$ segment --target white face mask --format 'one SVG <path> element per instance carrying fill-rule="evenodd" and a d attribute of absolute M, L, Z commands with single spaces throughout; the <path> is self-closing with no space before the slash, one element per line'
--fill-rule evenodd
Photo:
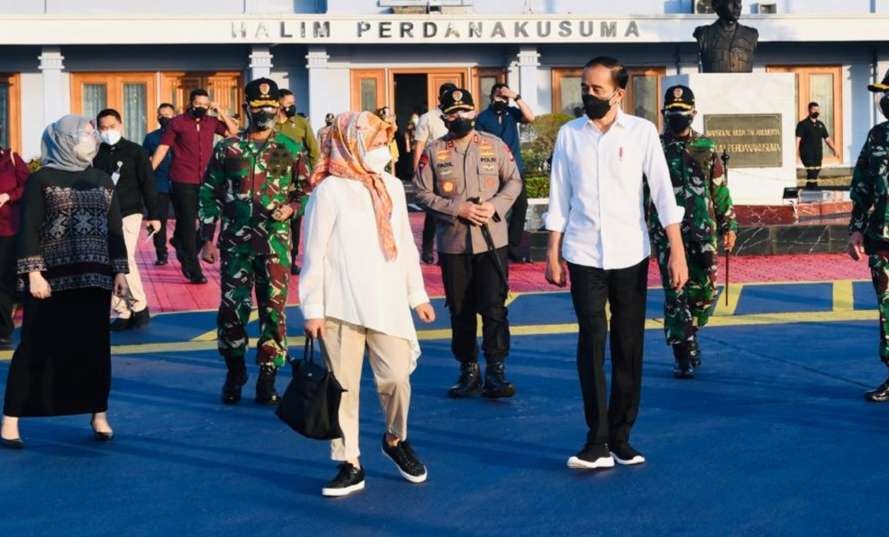
<path fill-rule="evenodd" d="M 94 133 L 79 139 L 78 143 L 72 147 L 74 153 L 80 161 L 89 165 L 98 153 L 98 146 Z"/>
<path fill-rule="evenodd" d="M 364 163 L 368 166 L 369 170 L 375 173 L 383 173 L 391 160 L 391 154 L 388 147 L 382 146 L 367 152 L 364 157 Z"/>
<path fill-rule="evenodd" d="M 107 129 L 109 130 L 100 131 L 100 137 L 103 142 L 109 145 L 114 145 L 119 142 L 123 135 L 119 131 L 112 129 Z"/>

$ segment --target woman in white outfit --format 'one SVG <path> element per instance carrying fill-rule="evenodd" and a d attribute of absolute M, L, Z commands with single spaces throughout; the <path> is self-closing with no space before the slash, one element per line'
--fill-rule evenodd
<path fill-rule="evenodd" d="M 388 146 L 396 129 L 369 112 L 340 114 L 322 141 L 321 158 L 310 180 L 312 189 L 304 219 L 306 233 L 304 262 L 299 283 L 299 293 L 307 336 L 319 339 L 329 367 L 344 389 L 338 417 L 344 436 L 331 442 L 332 459 L 341 463 L 336 477 L 321 490 L 324 496 L 345 496 L 364 488 L 365 472 L 359 461 L 359 390 L 364 353 L 367 348 L 387 426 L 382 439 L 382 451 L 395 463 L 402 476 L 411 483 L 425 482 L 428 472 L 407 441 L 407 421 L 411 390 L 409 379 L 420 353 L 411 308 L 423 322 L 434 322 L 435 315 L 425 291 L 418 254 L 409 223 L 404 191 L 400 180 L 384 171 L 391 158 Z"/>

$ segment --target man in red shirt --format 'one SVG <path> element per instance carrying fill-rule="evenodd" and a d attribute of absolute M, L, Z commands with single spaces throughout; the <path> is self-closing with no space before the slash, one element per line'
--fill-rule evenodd
<path fill-rule="evenodd" d="M 171 197 L 176 218 L 176 225 L 171 243 L 181 264 L 183 275 L 192 283 L 202 284 L 207 282 L 197 259 L 198 245 L 197 211 L 198 203 L 198 191 L 206 171 L 213 149 L 215 135 L 225 136 L 235 134 L 238 130 L 238 123 L 228 116 L 225 111 L 210 101 L 207 91 L 203 89 L 194 89 L 190 95 L 190 107 L 185 113 L 175 117 L 170 121 L 152 158 L 152 167 L 156 170 L 170 149 L 174 150 L 169 175 L 171 182 Z M 217 117 L 207 115 L 208 110 L 215 110 Z"/>
<path fill-rule="evenodd" d="M 16 258 L 16 236 L 19 224 L 19 201 L 23 194 L 25 182 L 29 174 L 29 169 L 21 157 L 10 149 L 0 148 L 0 346 L 5 347 L 10 345 L 10 337 L 14 328 L 12 315 L 16 293 L 16 279 L 17 275 Z"/>

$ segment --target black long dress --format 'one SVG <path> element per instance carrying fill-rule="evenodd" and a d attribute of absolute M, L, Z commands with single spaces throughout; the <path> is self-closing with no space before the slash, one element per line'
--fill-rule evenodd
<path fill-rule="evenodd" d="M 4 415 L 16 417 L 27 417 L 95 413 L 107 410 L 111 378 L 110 345 L 108 317 L 114 274 L 127 272 L 127 259 L 120 214 L 111 179 L 106 173 L 92 168 L 79 172 L 43 168 L 31 176 L 26 184 L 18 246 L 18 270 L 24 285 L 24 303 L 21 341 L 12 358 L 6 385 Z M 51 296 L 45 300 L 33 298 L 27 288 L 28 272 L 41 271 L 51 286 Z"/>

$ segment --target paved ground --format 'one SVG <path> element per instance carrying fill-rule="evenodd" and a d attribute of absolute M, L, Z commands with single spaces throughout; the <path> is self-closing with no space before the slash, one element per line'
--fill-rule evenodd
<path fill-rule="evenodd" d="M 117 438 L 107 446 L 91 441 L 87 416 L 23 421 L 25 452 L 0 452 L 0 491 L 5 503 L 0 535 L 46 536 L 265 535 L 425 536 L 658 535 L 862 535 L 884 530 L 888 471 L 882 462 L 889 447 L 889 407 L 864 404 L 861 394 L 886 376 L 876 357 L 876 306 L 864 268 L 834 255 L 737 260 L 732 268 L 739 281 L 703 335 L 704 365 L 695 381 L 676 381 L 670 375 L 672 357 L 661 336 L 662 291 L 649 291 L 643 406 L 632 440 L 650 458 L 646 466 L 591 474 L 568 471 L 564 460 L 581 446 L 585 432 L 575 367 L 576 325 L 567 292 L 541 292 L 540 267 L 519 267 L 510 309 L 514 337 L 508 372 L 520 391 L 513 401 L 449 401 L 444 394 L 457 369 L 449 353 L 447 321 L 440 297 L 434 301 L 440 320 L 420 331 L 424 354 L 414 375 L 410 437 L 431 471 L 429 482 L 418 487 L 404 482 L 378 451 L 382 419 L 367 370 L 362 388 L 362 459 L 368 471 L 368 489 L 356 497 L 331 501 L 319 497 L 320 485 L 334 473 L 326 445 L 297 436 L 249 398 L 233 409 L 217 403 L 224 369 L 214 350 L 213 317 L 219 288 L 182 285 L 173 267 L 147 272 L 157 309 L 207 309 L 158 314 L 145 331 L 114 335 L 114 375 L 111 410 Z M 299 310 L 288 310 L 291 350 L 301 349 Z M 5 381 L 8 353 L 0 354 L 0 383 Z M 435 268 L 427 267 L 427 279 L 436 283 Z"/>

